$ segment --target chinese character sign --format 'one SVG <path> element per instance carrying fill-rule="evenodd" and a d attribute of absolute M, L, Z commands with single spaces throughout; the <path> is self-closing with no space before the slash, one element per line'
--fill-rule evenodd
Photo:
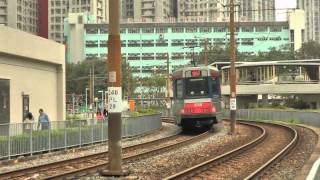
<path fill-rule="evenodd" d="M 108 112 L 111 113 L 121 113 L 122 111 L 122 96 L 121 87 L 108 87 Z"/>

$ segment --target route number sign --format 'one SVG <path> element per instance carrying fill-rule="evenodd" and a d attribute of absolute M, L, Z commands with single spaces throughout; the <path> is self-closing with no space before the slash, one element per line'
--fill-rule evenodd
<path fill-rule="evenodd" d="M 121 113 L 123 108 L 122 105 L 122 94 L 121 87 L 108 87 L 108 112 L 115 113 Z"/>

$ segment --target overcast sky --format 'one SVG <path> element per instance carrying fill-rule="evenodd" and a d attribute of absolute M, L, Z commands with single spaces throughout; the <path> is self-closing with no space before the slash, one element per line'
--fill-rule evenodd
<path fill-rule="evenodd" d="M 275 1 L 276 3 L 276 9 L 291 8 L 295 8 L 296 6 L 296 0 L 277 0 Z M 286 11 L 282 11 L 278 10 L 276 13 L 276 17 L 278 21 L 282 20 L 286 20 Z"/>

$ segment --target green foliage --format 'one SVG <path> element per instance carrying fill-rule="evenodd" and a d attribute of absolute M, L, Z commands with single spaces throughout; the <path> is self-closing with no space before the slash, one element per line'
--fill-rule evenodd
<path fill-rule="evenodd" d="M 81 120 L 82 119 L 80 115 L 74 114 L 75 115 L 71 114 L 67 114 L 66 116 L 66 120 Z"/>
<path fill-rule="evenodd" d="M 315 59 L 320 58 L 320 53 L 319 48 L 320 50 L 320 44 L 318 42 L 312 41 L 308 41 L 310 42 L 304 43 L 303 42 L 302 46 L 297 53 L 297 58 L 302 59 Z"/>
<path fill-rule="evenodd" d="M 142 108 L 144 109 L 140 109 L 137 111 L 129 113 L 129 116 L 132 117 L 137 117 L 142 116 L 153 115 L 158 113 L 155 109 L 151 108 Z"/>

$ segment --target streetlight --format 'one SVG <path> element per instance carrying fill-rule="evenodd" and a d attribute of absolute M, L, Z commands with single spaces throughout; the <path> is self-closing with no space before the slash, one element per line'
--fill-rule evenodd
<path fill-rule="evenodd" d="M 87 113 L 88 109 L 88 104 L 87 99 L 88 93 L 87 93 L 89 89 L 90 88 L 85 88 L 85 96 L 86 110 Z"/>
<path fill-rule="evenodd" d="M 97 91 L 101 93 L 102 97 L 102 102 L 101 100 L 102 104 L 102 109 L 104 109 L 104 91 L 103 90 L 99 90 L 101 91 Z"/>

